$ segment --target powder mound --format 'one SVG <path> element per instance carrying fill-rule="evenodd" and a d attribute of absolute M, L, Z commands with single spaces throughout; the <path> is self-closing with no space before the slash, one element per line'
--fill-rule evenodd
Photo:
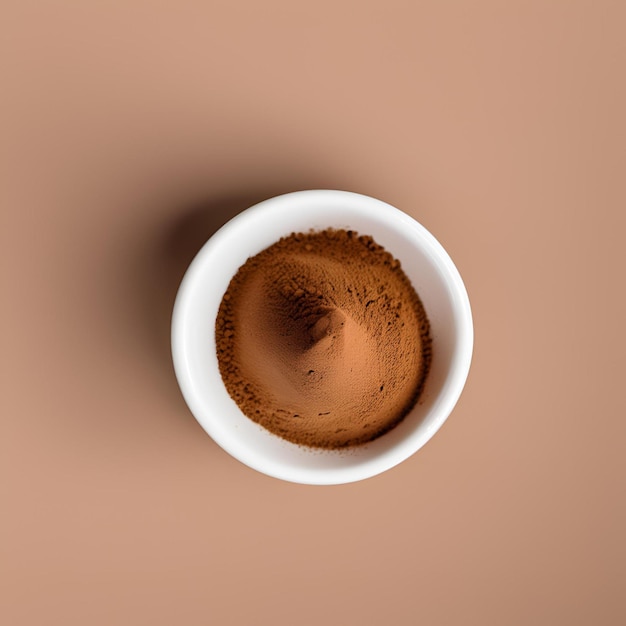
<path fill-rule="evenodd" d="M 421 301 L 397 261 L 369 236 L 359 236 L 353 231 L 329 229 L 310 233 L 292 233 L 250 259 L 237 271 L 222 300 L 216 322 L 216 341 L 219 366 L 225 386 L 244 414 L 275 434 L 297 444 L 322 448 L 339 448 L 367 443 L 395 427 L 416 404 L 429 370 L 431 351 L 428 320 Z"/>

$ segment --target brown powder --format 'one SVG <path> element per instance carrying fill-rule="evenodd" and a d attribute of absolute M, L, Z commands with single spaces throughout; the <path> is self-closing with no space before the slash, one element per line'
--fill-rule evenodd
<path fill-rule="evenodd" d="M 292 442 L 320 448 L 338 448 L 370 442 L 397 425 L 416 403 L 429 369 L 431 350 L 428 321 L 422 303 L 397 261 L 369 236 L 358 236 L 352 231 L 330 229 L 306 234 L 294 233 L 247 260 L 232 280 L 222 300 L 216 322 L 216 339 L 219 367 L 225 386 L 244 414 L 272 432 Z"/>

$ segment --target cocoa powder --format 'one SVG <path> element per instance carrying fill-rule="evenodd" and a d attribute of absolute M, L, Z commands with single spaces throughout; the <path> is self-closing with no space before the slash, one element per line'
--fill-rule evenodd
<path fill-rule="evenodd" d="M 293 233 L 249 259 L 239 270 L 230 283 L 219 308 L 215 331 L 219 367 L 225 386 L 244 414 L 270 431 L 294 443 L 321 448 L 339 448 L 367 443 L 395 427 L 415 405 L 426 379 L 432 354 L 428 320 L 420 299 L 396 259 L 368 236 L 359 236 L 353 231 L 329 229 L 312 233 Z"/>

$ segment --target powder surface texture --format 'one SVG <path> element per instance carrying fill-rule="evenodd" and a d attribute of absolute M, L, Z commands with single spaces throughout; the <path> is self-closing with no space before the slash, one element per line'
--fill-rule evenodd
<path fill-rule="evenodd" d="M 216 341 L 219 366 L 225 386 L 244 414 L 277 435 L 297 444 L 321 448 L 339 448 L 363 444 L 377 438 L 398 424 L 416 403 L 425 382 L 432 354 L 428 320 L 421 301 L 397 261 L 370 237 L 352 231 L 328 229 L 323 231 L 290 234 L 250 259 L 239 269 L 222 299 L 216 322 Z"/>

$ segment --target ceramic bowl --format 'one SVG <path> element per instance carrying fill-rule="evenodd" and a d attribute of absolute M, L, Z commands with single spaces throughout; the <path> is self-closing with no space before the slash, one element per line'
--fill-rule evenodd
<path fill-rule="evenodd" d="M 191 411 L 204 430 L 228 453 L 251 468 L 280 479 L 304 484 L 338 484 L 362 480 L 392 468 L 412 455 L 431 439 L 451 413 L 462 391 L 469 371 L 473 347 L 473 326 L 469 299 L 460 275 L 446 251 L 427 230 L 409 215 L 377 199 L 354 193 L 331 190 L 309 190 L 274 197 L 243 211 L 214 234 L 198 253 L 185 274 L 177 295 L 172 320 L 172 348 L 175 371 L 181 390 Z M 432 364 L 422 395 L 413 410 L 391 431 L 368 444 L 341 450 L 321 450 L 295 445 L 271 433 L 245 416 L 228 394 L 220 375 L 216 353 L 214 325 L 220 303 L 231 279 L 247 259 L 294 231 L 322 230 L 329 227 L 350 229 L 371 236 L 397 259 L 421 298 L 430 322 L 432 339 Z"/>

